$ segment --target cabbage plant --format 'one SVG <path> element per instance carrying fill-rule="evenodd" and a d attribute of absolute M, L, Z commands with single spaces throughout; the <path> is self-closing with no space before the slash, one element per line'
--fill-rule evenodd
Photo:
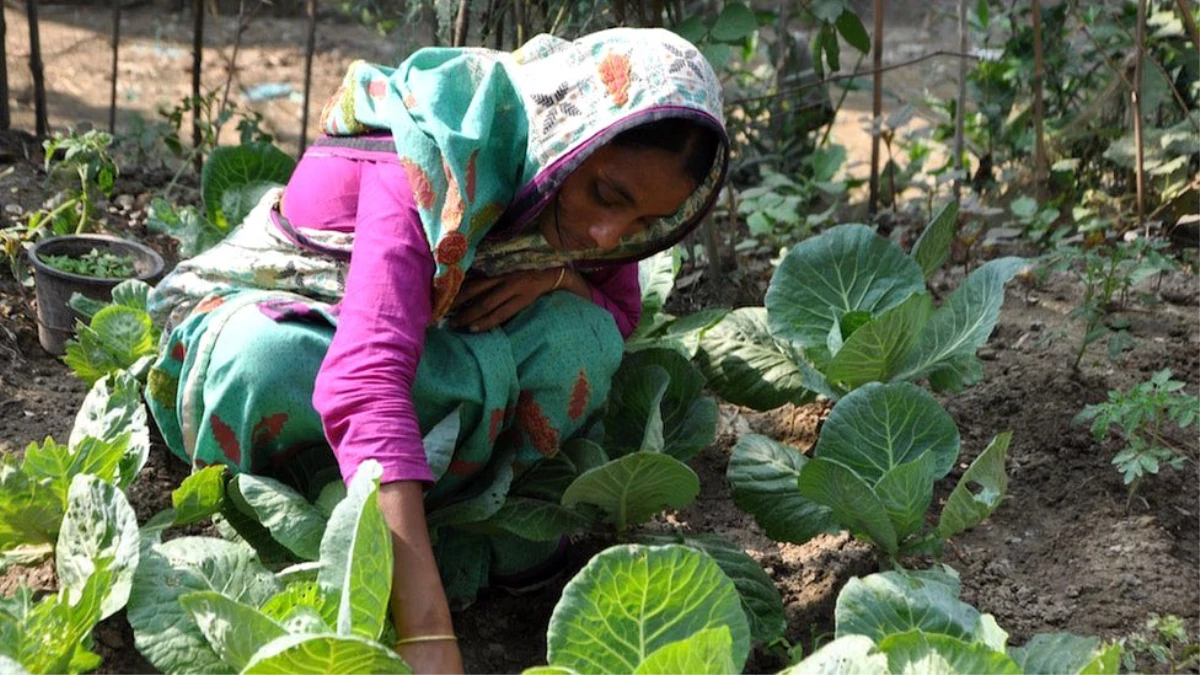
<path fill-rule="evenodd" d="M 869 382 L 926 381 L 936 391 L 955 391 L 981 380 L 983 366 L 975 354 L 994 328 L 1004 298 L 1003 287 L 1024 265 L 1023 259 L 1010 257 L 987 262 L 969 275 L 938 308 L 925 283 L 948 257 L 958 211 L 951 203 L 937 214 L 909 254 L 864 225 L 842 224 L 793 247 L 775 271 L 765 298 L 765 308 L 739 308 L 702 335 L 697 361 L 712 388 L 725 400 L 764 411 L 789 402 L 800 403 L 817 393 L 834 400 Z"/>
<path fill-rule="evenodd" d="M 741 673 L 749 652 L 749 628 L 735 587 L 712 558 L 696 549 L 678 545 L 657 546 L 619 545 L 598 554 L 567 584 L 550 620 L 547 635 L 547 667 L 531 668 L 525 674 L 675 673 L 712 674 Z"/>
<path fill-rule="evenodd" d="M 1008 488 L 1004 465 L 1011 433 L 998 434 L 963 475 L 943 508 L 936 527 L 926 526 L 926 513 L 932 504 L 934 483 L 948 474 L 959 457 L 960 437 L 954 421 L 927 391 L 911 383 L 868 384 L 852 392 L 833 406 L 810 458 L 793 449 L 760 435 L 744 435 L 735 446 L 727 471 L 736 505 L 752 514 L 770 538 L 800 544 L 821 533 L 846 531 L 873 544 L 884 557 L 893 560 L 906 554 L 940 553 L 943 540 L 976 525 L 998 507 Z"/>
<path fill-rule="evenodd" d="M 782 675 L 823 675 L 829 673 L 991 673 L 1044 675 L 1059 674 L 1117 674 L 1120 664 L 1121 646 L 1067 633 L 1037 634 L 1021 646 L 1008 646 L 1008 635 L 992 617 L 959 600 L 960 586 L 956 572 L 945 566 L 917 572 L 893 571 L 850 580 L 838 595 L 835 611 L 835 639 L 787 670 Z"/>
<path fill-rule="evenodd" d="M 254 550 L 244 543 L 205 537 L 183 537 L 160 544 L 156 531 L 147 531 L 127 607 L 138 650 L 164 673 L 411 673 L 402 659 L 379 641 L 390 629 L 387 618 L 392 576 L 391 536 L 377 504 L 378 482 L 382 470 L 375 461 L 363 463 L 350 485 L 346 497 L 333 510 L 320 544 L 316 564 L 306 563 L 273 573 L 263 566 Z"/>

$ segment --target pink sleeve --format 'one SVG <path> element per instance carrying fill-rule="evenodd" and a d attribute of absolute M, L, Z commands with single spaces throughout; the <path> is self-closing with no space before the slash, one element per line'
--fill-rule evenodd
<path fill-rule="evenodd" d="M 434 262 L 400 165 L 383 162 L 363 163 L 355 230 L 355 241 L 336 333 L 318 374 L 313 399 L 344 479 L 348 482 L 363 461 L 375 458 L 383 467 L 382 482 L 413 480 L 432 482 L 434 478 L 427 463 L 411 390 L 424 345 L 425 330 L 431 315 L 430 290 Z"/>
<path fill-rule="evenodd" d="M 612 314 L 622 337 L 627 339 L 637 327 L 642 312 L 641 293 L 638 275 L 638 263 L 626 264 L 616 268 L 604 269 L 583 274 L 591 286 L 592 301 Z"/>

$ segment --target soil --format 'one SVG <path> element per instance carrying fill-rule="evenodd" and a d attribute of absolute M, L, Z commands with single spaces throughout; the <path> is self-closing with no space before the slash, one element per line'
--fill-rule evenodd
<path fill-rule="evenodd" d="M 1168 366 L 1193 395 L 1200 389 L 1200 291 L 1193 263 L 1192 274 L 1172 274 L 1143 288 L 1154 302 L 1133 301 L 1113 314 L 1129 321 L 1136 344 L 1117 364 L 1107 361 L 1102 345 L 1091 348 L 1078 371 L 1069 368 L 1082 328 L 1070 315 L 1083 291 L 1067 277 L 1053 277 L 1039 288 L 1011 284 L 998 326 L 982 351 L 987 371 L 982 384 L 942 400 L 961 428 L 963 449 L 959 465 L 938 489 L 943 500 L 963 470 L 996 434 L 1011 429 L 1008 498 L 987 522 L 953 540 L 944 560 L 962 575 L 963 599 L 992 614 L 1018 645 L 1035 633 L 1065 631 L 1114 639 L 1139 629 L 1150 613 L 1184 617 L 1193 642 L 1200 633 L 1200 445 L 1194 427 L 1171 438 L 1191 459 L 1182 471 L 1166 470 L 1144 482 L 1133 500 L 1111 460 L 1119 449 L 1117 440 L 1095 441 L 1086 426 L 1071 421 L 1085 405 L 1102 401 L 1109 389 L 1127 387 Z M 703 485 L 697 503 L 646 526 L 651 530 L 674 528 L 722 534 L 745 548 L 767 570 L 783 597 L 788 617 L 788 639 L 808 651 L 831 634 L 834 599 L 846 580 L 878 569 L 869 548 L 847 536 L 823 536 L 801 545 L 775 543 L 732 504 L 724 474 L 731 447 L 743 433 L 762 433 L 806 451 L 829 406 L 816 404 L 760 413 L 722 403 L 717 441 L 691 462 Z M 67 438 L 86 389 L 61 362 L 39 349 L 28 290 L 0 273 L 0 453 L 21 453 L 30 442 Z M 454 617 L 468 672 L 518 672 L 545 659 L 545 628 L 564 582 L 610 539 L 575 541 L 564 579 L 539 593 L 518 597 L 490 591 Z M 681 313 L 704 307 L 760 304 L 771 266 L 755 258 L 716 283 L 686 268 L 670 310 Z M 0 180 L 0 200 L 9 220 L 40 205 L 46 198 L 37 146 L 17 132 L 0 136 L 0 159 L 14 169 Z M 239 63 L 253 63 L 254 82 L 295 81 L 299 64 L 286 38 L 300 35 L 301 21 L 262 18 L 254 22 Z M 146 56 L 125 67 L 161 72 L 186 69 L 186 58 L 176 53 L 187 37 L 184 18 L 165 15 L 127 19 L 130 49 L 146 49 Z M 151 190 L 170 178 L 146 169 L 123 176 L 108 215 L 110 228 L 143 238 L 171 258 L 170 244 L 145 232 L 144 211 Z M 186 476 L 187 467 L 156 442 L 147 466 L 127 492 L 141 522 L 168 505 L 170 491 Z M 102 10 L 53 8 L 44 11 L 43 44 L 70 44 L 99 58 L 107 47 L 86 27 L 102 25 Z M 349 56 L 388 59 L 388 54 L 363 54 L 363 47 L 383 42 L 352 26 L 324 32 L 313 81 L 333 89 Z M 105 673 L 154 672 L 137 651 L 122 612 L 100 624 L 95 634 Z M 56 587 L 51 564 L 0 574 L 0 594 L 8 595 L 21 579 L 43 593 Z M 269 109 L 267 123 L 290 144 L 299 109 L 293 101 Z M 186 94 L 185 77 L 170 78 L 169 93 L 138 89 L 129 101 L 176 100 Z M 785 665 L 779 655 L 755 652 L 747 672 L 773 672 Z M 960 263 L 935 280 L 935 289 L 950 289 L 965 272 Z M 865 155 L 850 139 L 858 122 L 851 117 L 840 138 L 857 158 Z M 25 28 L 9 13 L 9 55 Z M 73 105 L 101 84 L 68 78 L 80 92 Z M 18 109 L 13 123 L 31 129 L 32 118 L 23 122 Z M 87 33 L 76 46 L 71 30 Z M 214 46 L 213 71 L 221 60 Z"/>

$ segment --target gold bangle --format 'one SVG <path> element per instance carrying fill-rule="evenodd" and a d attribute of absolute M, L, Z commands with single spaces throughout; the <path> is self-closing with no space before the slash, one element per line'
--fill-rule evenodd
<path fill-rule="evenodd" d="M 434 634 L 430 635 L 414 636 L 400 639 L 396 641 L 395 646 L 399 647 L 403 645 L 426 642 L 445 641 L 457 641 L 457 637 L 452 634 Z"/>
<path fill-rule="evenodd" d="M 560 287 L 565 276 L 567 269 L 566 267 L 561 267 L 560 272 L 556 281 L 552 287 L 551 292 L 557 291 Z"/>

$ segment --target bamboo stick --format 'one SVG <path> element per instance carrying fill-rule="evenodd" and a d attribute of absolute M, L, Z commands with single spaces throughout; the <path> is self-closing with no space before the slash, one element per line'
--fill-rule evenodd
<path fill-rule="evenodd" d="M 317 9 L 317 0 L 306 0 L 307 28 L 304 75 L 304 96 L 302 114 L 300 141 L 300 153 L 302 156 L 307 146 L 307 136 L 311 96 L 312 78 L 312 67 L 315 48 L 316 21 Z"/>
<path fill-rule="evenodd" d="M 963 186 L 967 179 L 964 155 L 965 145 L 965 122 L 967 91 L 967 59 L 960 59 L 958 71 L 958 96 L 955 119 L 954 152 L 954 167 L 959 174 L 954 183 L 954 201 L 959 202 Z M 963 53 L 968 53 L 967 0 L 959 0 L 958 9 L 959 51 Z"/>
<path fill-rule="evenodd" d="M 112 63 L 109 120 L 109 134 L 115 134 L 115 128 L 117 104 L 119 47 L 120 35 L 120 17 L 121 9 L 120 0 L 113 0 L 112 4 L 113 12 L 112 37 Z"/>
<path fill-rule="evenodd" d="M 9 93 L 7 67 L 6 39 L 7 29 L 4 6 L 0 2 L 0 130 L 8 130 L 11 126 L 11 118 L 9 102 Z"/>
<path fill-rule="evenodd" d="M 35 123 L 36 133 L 39 138 L 47 137 L 49 130 L 43 63 L 41 58 L 40 39 L 38 21 L 38 0 L 26 0 L 27 15 L 30 35 L 30 69 L 34 86 L 35 108 Z"/>
<path fill-rule="evenodd" d="M 198 150 L 203 142 L 200 117 L 201 99 L 201 80 L 204 16 L 204 0 L 193 0 L 193 45 L 192 86 L 193 106 L 192 104 L 193 147 Z M 198 174 L 203 164 L 203 154 L 197 151 L 195 154 L 194 165 Z"/>
<path fill-rule="evenodd" d="M 1136 225 L 1140 226 L 1144 223 L 1145 195 L 1144 150 L 1142 127 L 1142 106 L 1141 93 L 1143 85 L 1143 70 L 1145 55 L 1145 40 L 1146 0 L 1138 0 L 1137 15 L 1134 85 L 1131 94 L 1133 118 L 1134 140 L 1136 151 L 1135 181 L 1136 185 Z"/>
<path fill-rule="evenodd" d="M 1033 91 L 1033 119 L 1035 138 L 1034 174 L 1035 190 L 1035 197 L 1040 206 L 1044 199 L 1044 184 L 1047 167 L 1044 134 L 1044 112 L 1043 101 L 1044 67 L 1041 14 L 1041 0 L 1032 0 L 1032 12 L 1035 66 L 1032 85 Z"/>
<path fill-rule="evenodd" d="M 877 212 L 879 197 L 879 183 L 880 145 L 882 126 L 882 56 L 884 37 L 884 0 L 874 0 L 873 17 L 874 24 L 873 43 L 873 90 L 871 161 L 868 212 L 873 217 Z"/>

